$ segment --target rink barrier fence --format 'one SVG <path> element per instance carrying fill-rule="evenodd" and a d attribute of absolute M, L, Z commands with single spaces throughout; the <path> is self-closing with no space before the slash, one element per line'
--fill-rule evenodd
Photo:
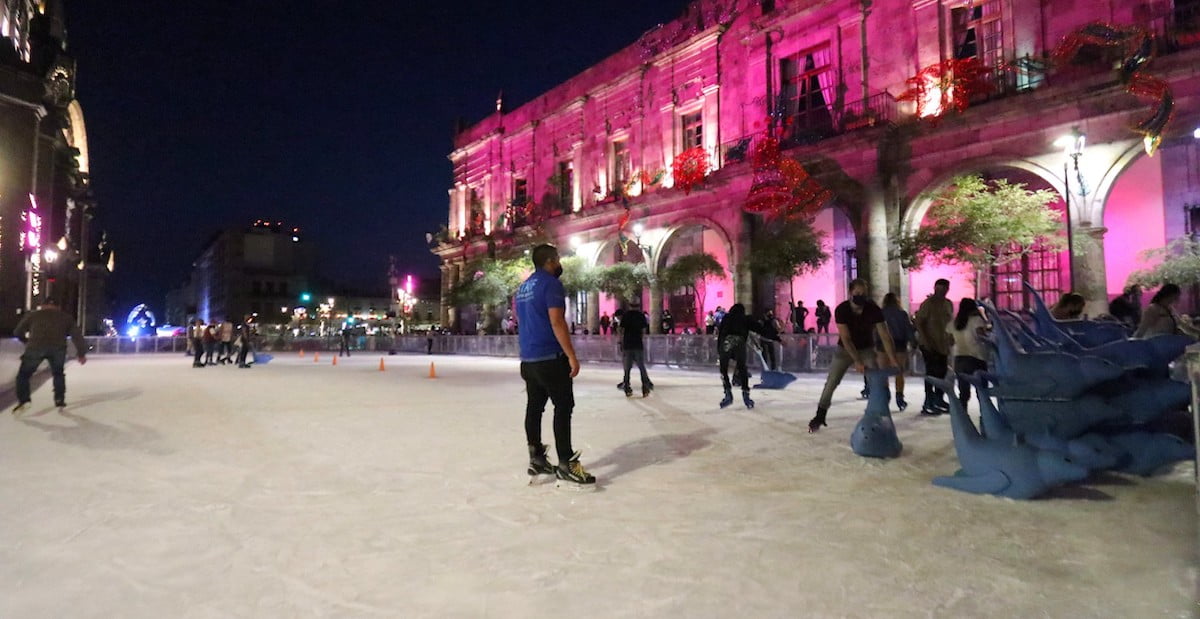
<path fill-rule="evenodd" d="M 1192 396 L 1191 409 L 1193 416 L 1194 445 L 1200 446 L 1200 344 L 1194 344 L 1188 348 L 1185 355 L 1187 364 L 1188 376 L 1192 390 Z M 1197 512 L 1200 513 L 1200 452 L 1197 452 L 1195 475 L 1197 491 Z"/>
<path fill-rule="evenodd" d="M 718 361 L 715 335 L 664 334 L 644 336 L 647 365 L 695 369 L 715 368 Z M 782 370 L 790 372 L 819 372 L 827 370 L 837 347 L 837 334 L 821 334 L 795 335 L 782 335 L 782 343 L 776 346 Z M 440 355 L 452 354 L 501 357 L 519 357 L 517 335 L 433 335 L 432 353 Z M 93 354 L 186 353 L 188 346 L 186 337 L 88 337 L 87 341 Z M 425 354 L 429 343 L 426 335 L 361 336 L 352 339 L 351 348 L 354 352 L 412 353 Z M 572 341 L 581 362 L 621 364 L 622 359 L 617 335 L 574 335 Z M 338 351 L 341 338 L 332 337 L 261 337 L 256 339 L 255 349 L 261 352 Z M 920 355 L 909 352 L 909 367 L 918 373 L 923 371 Z M 754 369 L 761 369 L 756 355 L 750 353 L 747 364 Z"/>

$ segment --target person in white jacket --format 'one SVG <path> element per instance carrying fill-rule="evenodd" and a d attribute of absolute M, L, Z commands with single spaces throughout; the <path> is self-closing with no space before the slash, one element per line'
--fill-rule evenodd
<path fill-rule="evenodd" d="M 960 402 L 965 410 L 970 399 L 971 385 L 964 377 L 980 371 L 986 371 L 990 357 L 990 351 L 984 339 L 984 334 L 990 327 L 981 313 L 977 302 L 971 298 L 963 298 L 960 302 L 958 310 L 954 320 L 946 326 L 946 331 L 953 337 L 953 369 L 957 378 Z"/>

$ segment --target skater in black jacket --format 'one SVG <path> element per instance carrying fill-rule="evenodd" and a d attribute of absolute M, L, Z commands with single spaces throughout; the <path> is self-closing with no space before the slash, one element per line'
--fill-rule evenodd
<path fill-rule="evenodd" d="M 741 385 L 744 405 L 748 408 L 754 408 L 754 401 L 750 398 L 749 375 L 746 363 L 746 344 L 751 330 L 763 336 L 761 324 L 747 317 L 744 306 L 740 303 L 736 303 L 727 312 L 719 325 L 717 341 L 720 371 L 724 390 L 724 397 L 720 403 L 721 409 L 729 406 L 733 400 L 731 383 L 728 371 L 729 360 L 733 359 L 736 364 L 736 377 Z"/>

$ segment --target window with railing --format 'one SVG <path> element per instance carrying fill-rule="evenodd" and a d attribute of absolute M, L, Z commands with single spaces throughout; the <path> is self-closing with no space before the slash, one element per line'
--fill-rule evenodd
<path fill-rule="evenodd" d="M 1038 246 L 1023 256 L 1011 258 L 992 268 L 993 296 L 997 308 L 1017 311 L 1030 309 L 1031 301 L 1023 286 L 1023 281 L 1028 281 L 1048 305 L 1056 303 L 1062 293 L 1060 271 L 1060 252 Z"/>
<path fill-rule="evenodd" d="M 632 165 L 628 143 L 625 139 L 612 141 L 612 169 L 611 167 L 612 190 L 615 191 L 620 189 L 628 182 L 632 175 Z"/>
<path fill-rule="evenodd" d="M 682 152 L 691 148 L 703 146 L 703 136 L 702 113 L 700 110 L 693 113 L 681 114 L 680 121 L 682 140 L 680 151 Z"/>
<path fill-rule="evenodd" d="M 845 278 L 843 283 L 848 286 L 850 282 L 858 278 L 859 268 L 856 248 L 846 248 L 844 251 L 844 274 Z"/>
<path fill-rule="evenodd" d="M 973 58 L 977 59 L 981 65 L 991 70 L 994 80 L 1003 80 L 1007 74 L 999 70 L 1003 65 L 1005 57 L 1004 51 L 1000 0 L 972 0 L 950 10 L 952 45 L 952 52 L 955 59 L 962 60 Z M 1004 84 L 994 83 L 996 92 L 1004 92 Z"/>
<path fill-rule="evenodd" d="M 558 163 L 556 176 L 557 188 L 557 196 L 560 202 L 560 206 L 565 209 L 570 209 L 572 205 L 573 171 L 573 165 L 571 161 L 561 161 Z"/>
<path fill-rule="evenodd" d="M 836 84 L 836 74 L 833 69 L 832 56 L 829 44 L 825 43 L 780 60 L 780 101 L 791 137 L 800 141 L 823 138 L 834 131 L 833 115 L 830 107 L 834 100 Z"/>

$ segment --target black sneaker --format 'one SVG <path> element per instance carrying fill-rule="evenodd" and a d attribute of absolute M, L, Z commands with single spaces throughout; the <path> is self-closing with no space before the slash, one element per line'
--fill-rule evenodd
<path fill-rule="evenodd" d="M 558 480 L 569 482 L 580 485 L 587 485 L 594 484 L 596 479 L 584 469 L 579 460 L 582 452 L 576 451 L 568 462 L 561 462 L 557 468 L 556 473 Z"/>
<path fill-rule="evenodd" d="M 547 445 L 529 445 L 529 452 L 530 458 L 527 472 L 529 476 L 544 475 L 552 475 L 556 473 L 556 468 L 548 461 L 546 453 Z"/>

